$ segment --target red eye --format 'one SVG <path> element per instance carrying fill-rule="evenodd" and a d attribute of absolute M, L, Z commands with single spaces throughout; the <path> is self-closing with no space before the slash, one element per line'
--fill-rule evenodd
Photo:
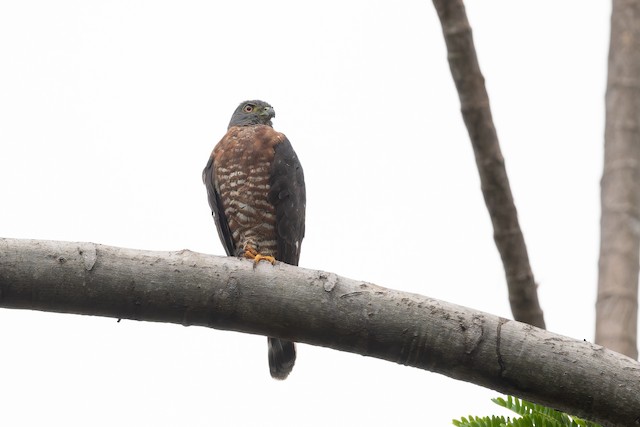
<path fill-rule="evenodd" d="M 249 113 L 254 110 L 252 109 L 255 108 L 251 105 L 246 105 L 243 109 L 244 112 Z"/>

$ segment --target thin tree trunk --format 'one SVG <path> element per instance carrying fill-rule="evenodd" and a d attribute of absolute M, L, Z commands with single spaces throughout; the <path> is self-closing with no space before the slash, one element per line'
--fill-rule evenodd
<path fill-rule="evenodd" d="M 545 329 L 543 313 L 538 301 L 537 288 L 529 260 L 525 242 L 519 223 L 496 131 L 492 119 L 489 100 L 475 50 L 471 30 L 462 0 L 432 0 L 440 19 L 448 52 L 448 58 L 452 75 L 458 91 L 463 118 L 471 140 L 480 177 L 483 196 L 493 224 L 495 242 L 501 257 L 505 271 L 512 313 L 515 319 Z"/>
<path fill-rule="evenodd" d="M 634 358 L 638 358 L 637 341 L 638 281 L 640 246 L 640 3 L 632 0 L 614 0 L 611 19 L 611 32 L 606 99 L 606 117 L 604 166 L 601 184 L 601 234 L 598 287 L 596 309 L 596 343 Z"/>
<path fill-rule="evenodd" d="M 611 426 L 630 426 L 640 419 L 640 363 L 596 345 L 554 334 L 532 326 L 419 295 L 401 292 L 315 270 L 308 270 L 283 264 L 260 263 L 256 267 L 248 260 L 199 254 L 185 250 L 177 252 L 152 252 L 84 243 L 0 239 L 0 307 L 51 311 L 203 326 L 278 337 L 360 354 L 432 371 L 537 402 Z"/>

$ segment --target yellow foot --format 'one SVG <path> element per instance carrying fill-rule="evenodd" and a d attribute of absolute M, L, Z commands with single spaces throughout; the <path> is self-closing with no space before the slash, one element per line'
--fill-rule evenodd
<path fill-rule="evenodd" d="M 253 247 L 249 246 L 248 245 L 245 249 L 244 256 L 246 258 L 253 259 L 254 261 L 254 268 L 261 260 L 265 260 L 269 262 L 273 265 L 275 265 L 276 261 L 274 257 L 273 256 L 269 256 L 263 255 L 257 252 Z"/>
<path fill-rule="evenodd" d="M 245 258 L 254 259 L 258 254 L 258 253 L 253 247 L 249 246 L 248 246 L 246 247 L 245 248 L 244 256 Z"/>
<path fill-rule="evenodd" d="M 269 262 L 273 265 L 275 265 L 276 261 L 274 257 L 272 256 L 266 256 L 259 254 L 257 254 L 254 258 L 254 266 L 256 263 L 257 265 L 259 261 L 264 260 L 268 261 Z"/>

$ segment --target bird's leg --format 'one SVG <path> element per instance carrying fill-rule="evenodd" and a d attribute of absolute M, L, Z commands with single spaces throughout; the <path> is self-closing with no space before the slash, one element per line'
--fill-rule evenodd
<path fill-rule="evenodd" d="M 246 245 L 245 247 L 244 258 L 254 259 L 254 268 L 258 263 L 259 261 L 264 260 L 268 261 L 274 266 L 276 261 L 273 256 L 269 256 L 260 254 L 257 250 L 250 245 Z"/>

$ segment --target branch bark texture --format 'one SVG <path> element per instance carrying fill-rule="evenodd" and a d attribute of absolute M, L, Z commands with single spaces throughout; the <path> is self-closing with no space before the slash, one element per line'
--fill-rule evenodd
<path fill-rule="evenodd" d="M 638 358 L 637 342 L 638 280 L 640 249 L 640 3 L 628 0 L 613 0 L 606 100 L 606 115 L 604 165 L 601 187 L 601 242 L 600 247 L 598 289 L 596 308 L 596 342 L 633 358 Z"/>
<path fill-rule="evenodd" d="M 419 295 L 401 292 L 315 270 L 308 270 L 283 264 L 261 263 L 254 267 L 249 260 L 211 256 L 184 250 L 176 252 L 152 252 L 85 243 L 0 239 L 0 307 L 49 311 L 193 325 L 272 336 L 374 357 L 435 372 L 544 404 L 610 426 L 630 426 L 640 424 L 640 363 L 599 346 L 557 335 L 532 326 Z"/>
<path fill-rule="evenodd" d="M 448 52 L 449 65 L 460 98 L 462 115 L 471 140 L 479 173 L 483 195 L 494 229 L 494 239 L 502 260 L 506 276 L 512 313 L 515 319 L 545 329 L 543 313 L 538 301 L 537 288 L 529 261 L 526 245 L 519 223 L 495 127 L 493 123 L 489 100 L 476 54 L 471 30 L 462 0 L 432 0 L 440 19 Z"/>

